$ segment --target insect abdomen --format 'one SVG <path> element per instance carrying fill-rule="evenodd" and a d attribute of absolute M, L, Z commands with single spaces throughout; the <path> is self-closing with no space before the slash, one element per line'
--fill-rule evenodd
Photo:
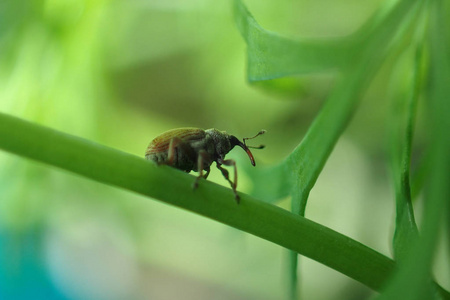
<path fill-rule="evenodd" d="M 195 164 L 195 158 L 187 156 L 188 155 L 178 148 L 175 148 L 174 158 L 171 164 L 169 162 L 168 151 L 148 154 L 144 157 L 148 160 L 151 160 L 159 165 L 164 164 L 169 165 L 175 168 L 188 172 L 192 170 L 196 170 L 198 168 Z"/>
<path fill-rule="evenodd" d="M 149 160 L 153 161 L 158 164 L 163 164 L 166 162 L 167 162 L 168 153 L 166 152 L 162 152 L 158 153 L 146 153 L 145 157 L 148 161 Z"/>

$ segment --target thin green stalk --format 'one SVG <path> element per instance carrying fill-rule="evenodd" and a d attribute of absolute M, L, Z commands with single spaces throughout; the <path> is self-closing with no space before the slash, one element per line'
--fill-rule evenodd
<path fill-rule="evenodd" d="M 252 234 L 299 253 L 328 266 L 378 291 L 394 269 L 394 262 L 390 259 L 362 244 L 350 238 L 323 226 L 270 204 L 259 201 L 247 195 L 241 195 L 241 203 L 237 205 L 229 189 L 207 181 L 202 181 L 198 189 L 193 192 L 192 185 L 195 177 L 169 167 L 157 167 L 144 159 L 86 140 L 34 124 L 0 113 L 0 148 L 13 153 L 78 174 L 87 178 L 135 192 L 199 214 Z"/>

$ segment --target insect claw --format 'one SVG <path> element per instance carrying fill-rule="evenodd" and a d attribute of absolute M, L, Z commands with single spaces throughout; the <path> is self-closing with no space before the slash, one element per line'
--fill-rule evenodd
<path fill-rule="evenodd" d="M 240 204 L 240 197 L 235 191 L 235 197 L 237 204 Z"/>
<path fill-rule="evenodd" d="M 197 189 L 198 187 L 198 182 L 200 178 L 201 177 L 197 177 L 193 184 L 192 185 L 193 190 Z"/>

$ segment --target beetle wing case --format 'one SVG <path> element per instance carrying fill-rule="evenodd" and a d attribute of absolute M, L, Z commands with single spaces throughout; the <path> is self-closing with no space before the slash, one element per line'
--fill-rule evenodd
<path fill-rule="evenodd" d="M 200 140 L 204 139 L 206 134 L 204 130 L 197 128 L 179 128 L 171 130 L 165 132 L 153 139 L 147 148 L 146 155 L 158 153 L 168 151 L 169 145 L 173 138 L 177 138 L 181 139 L 184 143 L 189 143 L 192 141 Z"/>

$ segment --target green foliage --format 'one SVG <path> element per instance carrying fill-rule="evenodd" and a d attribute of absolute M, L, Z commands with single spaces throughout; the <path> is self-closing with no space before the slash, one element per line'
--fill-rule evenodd
<path fill-rule="evenodd" d="M 441 26 L 448 26 L 444 12 L 444 7 L 442 1 L 437 1 L 427 7 L 430 19 L 430 23 L 428 35 L 430 51 L 430 81 L 427 93 L 430 101 L 430 129 L 431 137 L 430 144 L 432 155 L 432 172 L 430 172 L 429 187 L 426 191 L 427 199 L 421 235 L 418 240 L 406 241 L 400 240 L 396 243 L 409 242 L 410 246 L 401 253 L 404 256 L 400 262 L 400 267 L 384 293 L 378 299 L 396 299 L 400 298 L 413 299 L 432 299 L 432 295 L 437 299 L 449 299 L 449 293 L 443 292 L 440 288 L 430 284 L 430 272 L 439 231 L 448 220 L 450 188 L 448 184 L 450 177 L 449 169 L 450 163 L 448 155 L 450 147 L 450 140 L 445 128 L 450 128 L 449 114 L 450 110 L 450 103 L 448 99 L 450 89 L 446 78 L 450 78 L 450 61 L 447 54 L 450 44 L 447 38 L 442 39 L 439 33 Z M 409 226 L 404 224 L 402 219 L 402 224 L 397 223 L 401 231 L 414 230 Z M 403 202 L 406 210 L 408 204 Z M 399 233 L 404 236 L 409 233 Z"/>
<path fill-rule="evenodd" d="M 288 76 L 309 76 L 331 72 L 336 76 L 332 88 L 301 142 L 279 163 L 249 171 L 253 186 L 252 196 L 242 194 L 240 206 L 233 202 L 231 190 L 203 180 L 198 190 L 192 191 L 193 176 L 167 167 L 158 168 L 142 158 L 4 114 L 0 114 L 0 149 L 106 184 L 147 196 L 198 214 L 260 237 L 290 250 L 290 297 L 295 300 L 299 293 L 297 286 L 298 253 L 332 268 L 381 293 L 378 299 L 450 299 L 450 294 L 432 281 L 432 267 L 439 231 L 449 222 L 450 140 L 448 133 L 450 126 L 450 86 L 447 81 L 450 76 L 450 35 L 442 28 L 450 28 L 448 4 L 439 1 L 384 1 L 373 16 L 350 36 L 325 39 L 290 39 L 261 27 L 241 0 L 233 0 L 235 22 L 247 45 L 248 81 L 284 94 L 299 87 Z M 395 261 L 367 246 L 324 226 L 304 218 L 309 196 L 337 143 L 356 114 L 363 98 L 387 60 L 393 62 L 387 72 L 392 91 L 390 95 L 389 146 L 391 177 L 395 192 L 396 216 L 393 246 Z M 41 35 L 23 34 L 23 43 L 7 48 L 11 33 L 0 37 L 0 49 L 15 59 L 21 55 L 27 61 L 17 68 L 4 56 L 0 75 L 14 84 L 5 84 L 5 98 L 12 107 L 19 96 L 24 103 L 41 93 L 49 93 L 40 86 L 50 86 L 49 91 L 77 102 L 80 110 L 68 109 L 67 115 L 59 116 L 61 123 L 91 130 L 92 122 L 81 110 L 104 92 L 98 64 L 99 50 L 92 43 L 101 33 L 91 34 L 91 28 L 102 21 L 103 1 L 96 1 L 87 11 L 92 12 L 77 20 L 59 18 L 60 10 L 71 16 L 70 10 L 58 5 L 41 13 L 39 4 L 32 8 L 22 5 L 16 7 L 19 16 L 34 15 L 39 23 L 50 22 L 53 30 Z M 418 115 L 425 115 L 426 122 L 420 124 L 429 135 L 422 164 L 415 173 L 411 165 L 414 154 L 414 140 Z M 42 84 L 33 84 L 41 73 L 38 54 L 48 47 L 47 39 L 62 57 L 71 57 L 65 68 L 55 61 L 43 71 Z M 420 193 L 425 199 L 421 226 L 417 225 L 412 201 Z M 27 107 L 28 116 L 57 123 L 42 107 L 35 109 Z M 278 208 L 274 203 L 287 196 L 291 201 L 291 212 Z M 88 42 L 73 29 L 72 24 L 81 24 Z M 188 119 L 198 111 L 194 110 L 187 113 L 181 109 L 178 117 Z M 25 90 L 17 89 L 23 76 L 29 84 Z M 0 33 L 7 32 L 6 20 L 0 21 Z M 81 55 L 73 52 L 74 46 L 85 45 Z M 12 30 L 20 25 L 12 19 L 7 22 Z M 10 78 L 8 73 L 16 68 L 18 76 Z M 178 43 L 190 42 L 189 37 L 184 40 L 180 37 Z M 144 46 L 139 55 L 146 55 Z M 75 65 L 80 72 L 71 72 Z M 65 37 L 58 41 L 57 35 Z"/>
<path fill-rule="evenodd" d="M 268 201 L 274 201 L 287 195 L 288 189 L 292 198 L 292 212 L 304 216 L 308 197 L 334 146 L 355 112 L 362 95 L 385 59 L 391 55 L 398 55 L 411 39 L 411 32 L 415 32 L 415 36 L 421 43 L 425 38 L 424 29 L 427 25 L 416 20 L 424 20 L 430 13 L 430 8 L 420 1 L 400 1 L 393 6 L 385 6 L 357 32 L 351 36 L 339 39 L 316 41 L 291 41 L 261 28 L 240 0 L 235 0 L 236 22 L 248 46 L 249 82 L 263 80 L 296 74 L 306 74 L 335 68 L 341 70 L 341 75 L 326 102 L 313 122 L 303 140 L 298 146 L 280 165 L 266 169 L 264 173 L 256 178 L 255 195 Z M 423 86 L 420 79 L 423 75 L 423 45 L 415 43 L 418 53 L 413 66 L 413 79 L 410 85 L 411 94 L 392 100 L 399 103 L 394 108 L 396 112 L 392 140 L 392 164 L 397 206 L 396 229 L 394 239 L 395 254 L 402 258 L 412 249 L 422 249 L 424 258 L 421 267 L 415 266 L 414 270 L 402 275 L 405 284 L 415 276 L 417 288 L 427 286 L 426 281 L 429 275 L 431 256 L 436 242 L 435 238 L 421 243 L 422 247 L 416 247 L 417 231 L 411 199 L 410 172 L 412 136 L 416 108 L 419 95 Z M 291 298 L 296 298 L 297 271 L 297 256 L 294 252 L 291 256 Z M 411 298 L 402 296 L 406 286 L 397 288 L 395 280 L 389 288 L 397 293 L 390 299 Z M 431 297 L 429 293 L 415 293 L 413 288 L 407 291 L 421 299 Z M 440 50 L 442 59 L 437 62 L 445 62 L 447 58 L 442 55 L 450 50 L 443 45 Z M 444 192 L 438 196 L 440 200 L 448 199 L 449 192 Z M 449 78 L 447 74 L 438 74 L 434 78 Z M 434 208 L 445 207 L 446 203 L 436 203 Z M 442 136 L 438 140 L 449 140 L 448 136 Z M 438 147 L 450 150 L 447 144 Z M 450 113 L 449 109 L 443 108 L 442 112 Z M 445 128 L 442 123 L 435 130 Z M 434 220 L 434 227 L 442 223 Z M 445 63 L 442 69 L 450 70 Z M 443 22 L 440 28 L 445 28 Z M 434 218 L 439 219 L 437 213 Z M 406 264 L 405 269 L 411 266 Z M 436 98 L 442 97 L 443 93 Z"/>

